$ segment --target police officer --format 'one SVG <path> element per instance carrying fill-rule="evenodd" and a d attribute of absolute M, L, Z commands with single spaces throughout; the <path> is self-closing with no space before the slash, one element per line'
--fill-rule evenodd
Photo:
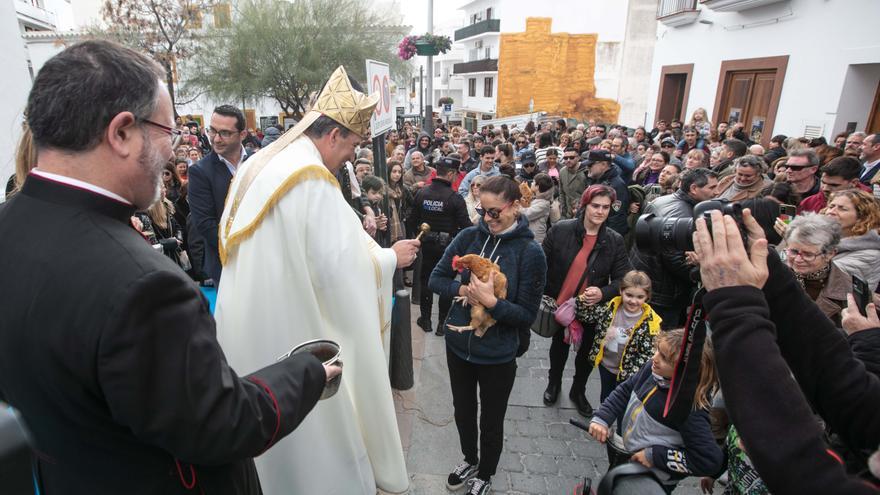
<path fill-rule="evenodd" d="M 437 175 L 430 184 L 417 192 L 413 201 L 413 211 L 409 218 L 411 231 L 417 232 L 421 223 L 428 223 L 432 230 L 421 238 L 421 269 L 419 283 L 421 288 L 420 299 L 420 316 L 416 322 L 426 333 L 432 330 L 431 315 L 434 294 L 427 287 L 430 274 L 454 236 L 462 229 L 472 226 L 467 213 L 467 209 L 464 199 L 450 186 L 457 176 L 461 164 L 459 156 L 453 153 L 446 157 L 442 157 L 435 163 Z M 439 320 L 435 334 L 444 335 L 444 323 L 452 302 L 450 298 L 440 297 L 439 306 Z"/>

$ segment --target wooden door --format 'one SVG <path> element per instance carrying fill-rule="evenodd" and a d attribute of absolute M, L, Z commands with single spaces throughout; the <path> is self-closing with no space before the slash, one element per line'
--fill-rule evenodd
<path fill-rule="evenodd" d="M 770 110 L 772 97 L 776 80 L 776 70 L 766 70 L 764 71 L 740 71 L 728 73 L 724 88 L 724 101 L 719 121 L 725 121 L 732 125 L 738 122 L 743 123 L 745 132 L 754 142 L 764 142 L 765 128 Z"/>
<path fill-rule="evenodd" d="M 687 79 L 687 74 L 665 74 L 663 84 L 657 120 L 663 119 L 668 122 L 674 119 L 682 119 L 683 104 Z"/>
<path fill-rule="evenodd" d="M 878 87 L 875 93 L 874 101 L 869 114 L 865 132 L 869 134 L 872 134 L 880 132 L 880 83 L 878 83 Z"/>
<path fill-rule="evenodd" d="M 775 72 L 763 72 L 755 75 L 753 88 L 746 114 L 745 126 L 745 132 L 754 142 L 762 142 L 764 135 L 764 128 L 767 120 L 776 77 Z"/>

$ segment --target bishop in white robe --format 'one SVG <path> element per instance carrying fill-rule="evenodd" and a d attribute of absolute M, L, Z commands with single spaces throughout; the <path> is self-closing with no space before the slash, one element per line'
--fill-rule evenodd
<path fill-rule="evenodd" d="M 242 375 L 260 368 L 302 342 L 319 338 L 331 339 L 340 344 L 343 365 L 342 384 L 336 395 L 319 403 L 298 429 L 255 460 L 265 494 L 374 494 L 378 489 L 396 494 L 407 491 L 409 484 L 396 418 L 388 371 L 392 276 L 396 267 L 410 263 L 418 248 L 418 241 L 403 241 L 389 250 L 380 248 L 363 229 L 359 219 L 343 198 L 333 172 L 349 157 L 364 131 L 375 103 L 350 87 L 348 78 L 340 66 L 323 90 L 313 110 L 293 129 L 245 163 L 232 182 L 220 226 L 220 247 L 225 276 L 218 295 L 216 314 L 218 337 L 231 366 Z M 347 138 L 337 131 L 333 144 L 328 136 L 316 139 L 307 130 L 320 116 L 333 118 L 352 131 Z M 355 108 L 345 113 L 346 104 Z"/>

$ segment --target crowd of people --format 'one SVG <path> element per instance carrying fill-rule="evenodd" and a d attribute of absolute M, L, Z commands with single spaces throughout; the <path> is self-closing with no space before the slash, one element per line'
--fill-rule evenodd
<path fill-rule="evenodd" d="M 438 122 L 426 133 L 408 121 L 387 133 L 383 150 L 376 150 L 357 125 L 313 112 L 300 129 L 247 129 L 243 111 L 230 105 L 217 106 L 205 128 L 185 117 L 170 126 L 170 99 L 152 84 L 125 83 L 153 99 L 146 103 L 113 100 L 115 117 L 87 136 L 65 134 L 43 116 L 55 77 L 85 69 L 85 60 L 121 58 L 143 81 L 163 75 L 140 55 L 111 44 L 85 43 L 47 64 L 28 102 L 30 114 L 6 197 L 17 198 L 0 209 L 0 236 L 23 232 L 23 246 L 7 248 L 3 258 L 37 262 L 26 248 L 43 244 L 47 224 L 85 245 L 94 226 L 116 244 L 109 264 L 136 258 L 136 263 L 107 274 L 93 304 L 122 297 L 89 324 L 87 316 L 71 309 L 75 326 L 131 328 L 106 342 L 90 333 L 87 341 L 101 369 L 80 379 L 95 390 L 88 404 L 69 405 L 72 410 L 95 409 L 69 441 L 76 446 L 94 429 L 105 446 L 125 441 L 142 469 L 133 480 L 156 487 L 195 484 L 197 464 L 232 463 L 235 481 L 255 492 L 256 470 L 249 461 L 297 427 L 317 401 L 324 384 L 342 371 L 308 356 L 292 357 L 240 379 L 228 366 L 215 336 L 213 320 L 179 274 L 153 259 L 153 269 L 139 263 L 150 255 L 120 227 L 119 217 L 197 283 L 222 287 L 221 274 L 228 269 L 223 332 L 248 319 L 248 305 L 229 295 L 248 279 L 258 288 L 271 274 L 250 271 L 265 259 L 256 225 L 270 212 L 254 212 L 254 225 L 235 227 L 239 205 L 247 212 L 247 189 L 266 196 L 278 215 L 292 215 L 344 199 L 340 226 L 352 219 L 373 238 L 359 254 L 348 253 L 352 272 L 379 279 L 389 265 L 405 271 L 408 283 L 419 288 L 417 326 L 444 338 L 454 410 L 463 459 L 448 475 L 447 488 L 477 495 L 489 493 L 503 447 L 505 410 L 516 378 L 516 359 L 529 349 L 532 328 L 543 311 L 552 314 L 549 379 L 541 401 L 550 408 L 558 402 L 565 362 L 574 353 L 575 375 L 568 395 L 596 440 L 608 444 L 610 463 L 633 462 L 648 467 L 667 493 L 685 476 L 699 476 L 707 493 L 718 480 L 733 494 L 789 493 L 813 480 L 824 489 L 877 490 L 879 424 L 874 420 L 880 365 L 880 324 L 874 303 L 880 279 L 880 135 L 856 132 L 837 135 L 833 141 L 773 135 L 766 149 L 737 122 L 712 124 L 702 108 L 686 123 L 660 120 L 651 128 L 562 120 L 468 130 Z M 232 430 L 219 422 L 199 444 L 184 446 L 172 413 L 156 424 L 132 408 L 131 390 L 143 391 L 148 378 L 127 377 L 114 352 L 127 356 L 130 340 L 141 347 L 134 355 L 149 374 L 168 349 L 175 349 L 167 363 L 188 362 L 184 376 L 167 375 L 168 380 L 193 380 L 210 368 L 209 378 L 169 389 L 146 390 L 143 400 L 179 401 L 174 413 L 209 424 L 221 418 L 207 408 L 186 414 L 194 390 L 249 428 Z M 667 416 L 669 390 L 688 338 L 684 329 L 689 305 L 702 286 L 712 330 L 702 349 L 689 413 Z M 664 222 L 693 218 L 696 206 L 712 199 L 747 207 L 740 224 L 713 211 L 711 232 L 704 217 L 695 221 L 693 249 L 646 237 L 640 218 Z M 334 188 L 268 189 L 248 173 L 285 161 L 283 143 L 324 164 L 305 163 L 289 176 Z M 51 394 L 35 399 L 10 378 L 13 367 L 0 365 L 0 397 L 23 410 L 27 419 L 69 399 L 48 383 Z M 354 477 L 368 485 L 401 484 L 402 455 L 386 457 L 387 478 L 377 466 L 376 447 L 393 435 L 371 442 L 364 433 L 366 468 Z M 767 367 L 766 382 L 792 405 L 778 418 L 750 413 L 772 409 L 760 385 L 737 377 L 736 361 L 752 361 L 751 374 Z M 166 302 L 178 311 L 177 327 L 151 342 L 136 317 L 153 322 Z M 61 427 L 34 422 L 38 447 L 71 460 L 66 447 L 50 434 Z M 43 484 L 60 487 L 72 475 L 41 454 Z M 36 282 L 4 293 L 28 311 L 43 287 Z M 805 426 L 774 455 L 768 440 L 780 437 L 780 417 Z M 813 467 L 794 482 L 784 473 L 799 445 Z M 22 342 L 16 331 L 26 316 L 13 312 L 0 333 L 9 350 Z M 125 171 L 114 182 L 90 168 L 96 160 L 117 160 Z M 744 325 L 767 329 L 761 349 L 745 348 Z M 326 275 L 295 282 L 316 293 L 334 286 Z M 375 245 L 394 253 L 393 262 L 363 261 Z M 587 398 L 586 383 L 595 366 L 601 381 L 600 397 Z M 366 416 L 391 404 L 381 379 L 379 407 L 344 412 Z M 151 481 L 152 472 L 176 466 L 172 481 Z M 294 212 L 284 210 L 283 194 L 301 195 Z M 57 371 L 80 365 L 59 364 L 44 352 L 45 366 Z M 164 141 L 141 138 L 137 125 L 155 131 Z M 330 317 L 303 298 L 296 302 L 316 312 L 315 321 Z M 89 292 L 72 276 L 67 295 Z M 92 481 L 98 492 L 127 480 Z M 290 254 L 302 266 L 311 244 Z M 126 110 L 155 101 L 143 117 Z M 354 401 L 376 400 L 363 390 L 351 392 Z M 103 429 L 118 420 L 137 431 Z M 24 280 L 18 265 L 5 263 L 5 270 Z M 831 362 L 847 381 L 822 371 Z M 439 321 L 432 321 L 434 295 L 439 296 Z M 346 256 L 342 242 L 326 261 Z M 65 255 L 73 267 L 83 261 L 68 250 Z M 370 359 L 381 363 L 381 348 L 377 344 Z M 381 295 L 376 324 L 385 320 Z M 42 317 L 51 319 L 51 306 L 40 306 Z M 94 448 L 95 458 L 115 450 Z M 737 314 L 739 301 L 753 311 Z M 109 407 L 96 399 L 111 394 Z M 154 185 L 144 173 L 161 175 Z M 175 453 L 168 465 L 163 449 Z M 749 234 L 745 246 L 737 228 Z M 372 105 L 353 109 L 370 114 Z M 220 443 L 237 446 L 231 454 Z"/>
<path fill-rule="evenodd" d="M 699 281 L 699 259 L 695 252 L 635 241 L 638 217 L 652 215 L 663 221 L 692 218 L 695 205 L 710 200 L 738 203 L 749 209 L 764 235 L 810 298 L 846 336 L 869 368 L 877 366 L 878 329 L 860 333 L 841 324 L 854 279 L 864 280 L 873 292 L 880 281 L 880 206 L 873 191 L 880 186 L 880 135 L 842 134 L 831 144 L 823 140 L 773 135 L 766 150 L 745 133 L 742 123 L 712 125 L 700 108 L 688 123 L 660 121 L 651 129 L 562 120 L 515 127 L 485 127 L 474 133 L 439 122 L 430 135 L 407 123 L 386 135 L 387 162 L 399 190 L 386 186 L 367 169 L 365 176 L 349 171 L 353 206 L 358 209 L 358 196 L 365 194 L 375 208 L 385 195 L 393 200 L 394 223 L 401 222 L 407 236 L 415 236 L 418 225 L 428 217 L 443 238 L 430 238 L 423 246 L 422 287 L 419 327 L 445 337 L 464 462 L 449 475 L 449 488 L 458 488 L 472 475 L 471 493 L 485 493 L 496 464 L 498 429 L 503 417 L 493 408 L 509 396 L 508 378 L 471 371 L 479 377 L 468 382 L 470 395 L 461 397 L 460 357 L 473 364 L 512 364 L 514 348 L 499 362 L 500 344 L 483 357 L 481 347 L 459 347 L 460 334 L 448 330 L 460 324 L 457 284 L 449 291 L 453 257 L 472 252 L 495 259 L 482 238 L 467 251 L 455 240 L 475 234 L 504 240 L 492 230 L 493 222 L 507 218 L 511 234 L 525 228 L 542 248 L 546 265 L 542 295 L 555 306 L 561 329 L 552 336 L 547 386 L 542 399 L 549 407 L 557 402 L 562 384 L 562 369 L 573 346 L 576 373 L 568 395 L 580 414 L 592 420 L 591 435 L 604 441 L 617 434 L 621 447 L 632 453 L 632 460 L 654 469 L 668 491 L 684 476 L 702 476 L 706 491 L 720 477 L 729 493 L 768 493 L 768 489 L 752 466 L 736 428 L 728 419 L 709 343 L 704 353 L 703 372 L 693 414 L 683 422 L 672 424 L 663 415 L 666 392 L 681 345 L 681 329 Z M 596 411 L 584 391 L 592 367 L 598 368 L 602 385 Z M 851 474 L 866 474 L 866 453 L 843 448 Z M 480 401 L 493 412 L 481 417 L 478 431 L 475 417 L 476 385 L 480 386 Z M 536 299 L 508 292 L 508 301 L 534 309 Z M 522 268 L 504 268 L 505 254 L 500 271 L 522 283 Z M 433 292 L 440 295 L 439 322 L 431 322 Z M 498 312 L 496 332 L 518 324 Z M 381 243 L 388 226 L 383 218 L 375 235 Z M 479 437 L 484 458 L 477 461 L 475 444 Z M 525 198 L 512 187 L 526 187 L 531 197 Z M 489 377 L 495 381 L 489 392 L 481 389 Z"/>

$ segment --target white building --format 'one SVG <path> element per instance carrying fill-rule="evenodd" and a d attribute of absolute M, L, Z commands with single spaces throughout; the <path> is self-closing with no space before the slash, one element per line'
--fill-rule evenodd
<path fill-rule="evenodd" d="M 553 32 L 565 32 L 573 34 L 594 33 L 598 35 L 595 77 L 596 97 L 614 99 L 621 104 L 620 121 L 633 125 L 643 123 L 646 115 L 647 91 L 653 50 L 656 0 L 623 0 L 612 2 L 597 0 L 561 0 L 550 2 L 535 2 L 531 0 L 472 0 L 459 7 L 462 14 L 454 31 L 450 34 L 447 29 L 435 29 L 435 33 L 450 35 L 454 42 L 452 53 L 435 57 L 435 107 L 440 96 L 452 96 L 455 100 L 455 119 L 463 115 L 476 121 L 490 119 L 495 116 L 497 94 L 500 33 L 525 32 L 527 17 L 550 17 L 553 21 Z M 445 77 L 451 64 L 449 93 L 437 89 L 437 77 Z M 463 92 L 460 99 L 453 95 L 458 91 Z"/>
<path fill-rule="evenodd" d="M 659 21 L 650 85 L 649 124 L 661 118 L 689 120 L 695 108 L 705 108 L 712 122 L 735 120 L 745 123 L 748 131 L 765 143 L 775 134 L 830 138 L 843 130 L 876 131 L 880 126 L 880 33 L 876 22 L 880 15 L 880 1 L 870 0 L 660 0 L 656 14 Z"/>

